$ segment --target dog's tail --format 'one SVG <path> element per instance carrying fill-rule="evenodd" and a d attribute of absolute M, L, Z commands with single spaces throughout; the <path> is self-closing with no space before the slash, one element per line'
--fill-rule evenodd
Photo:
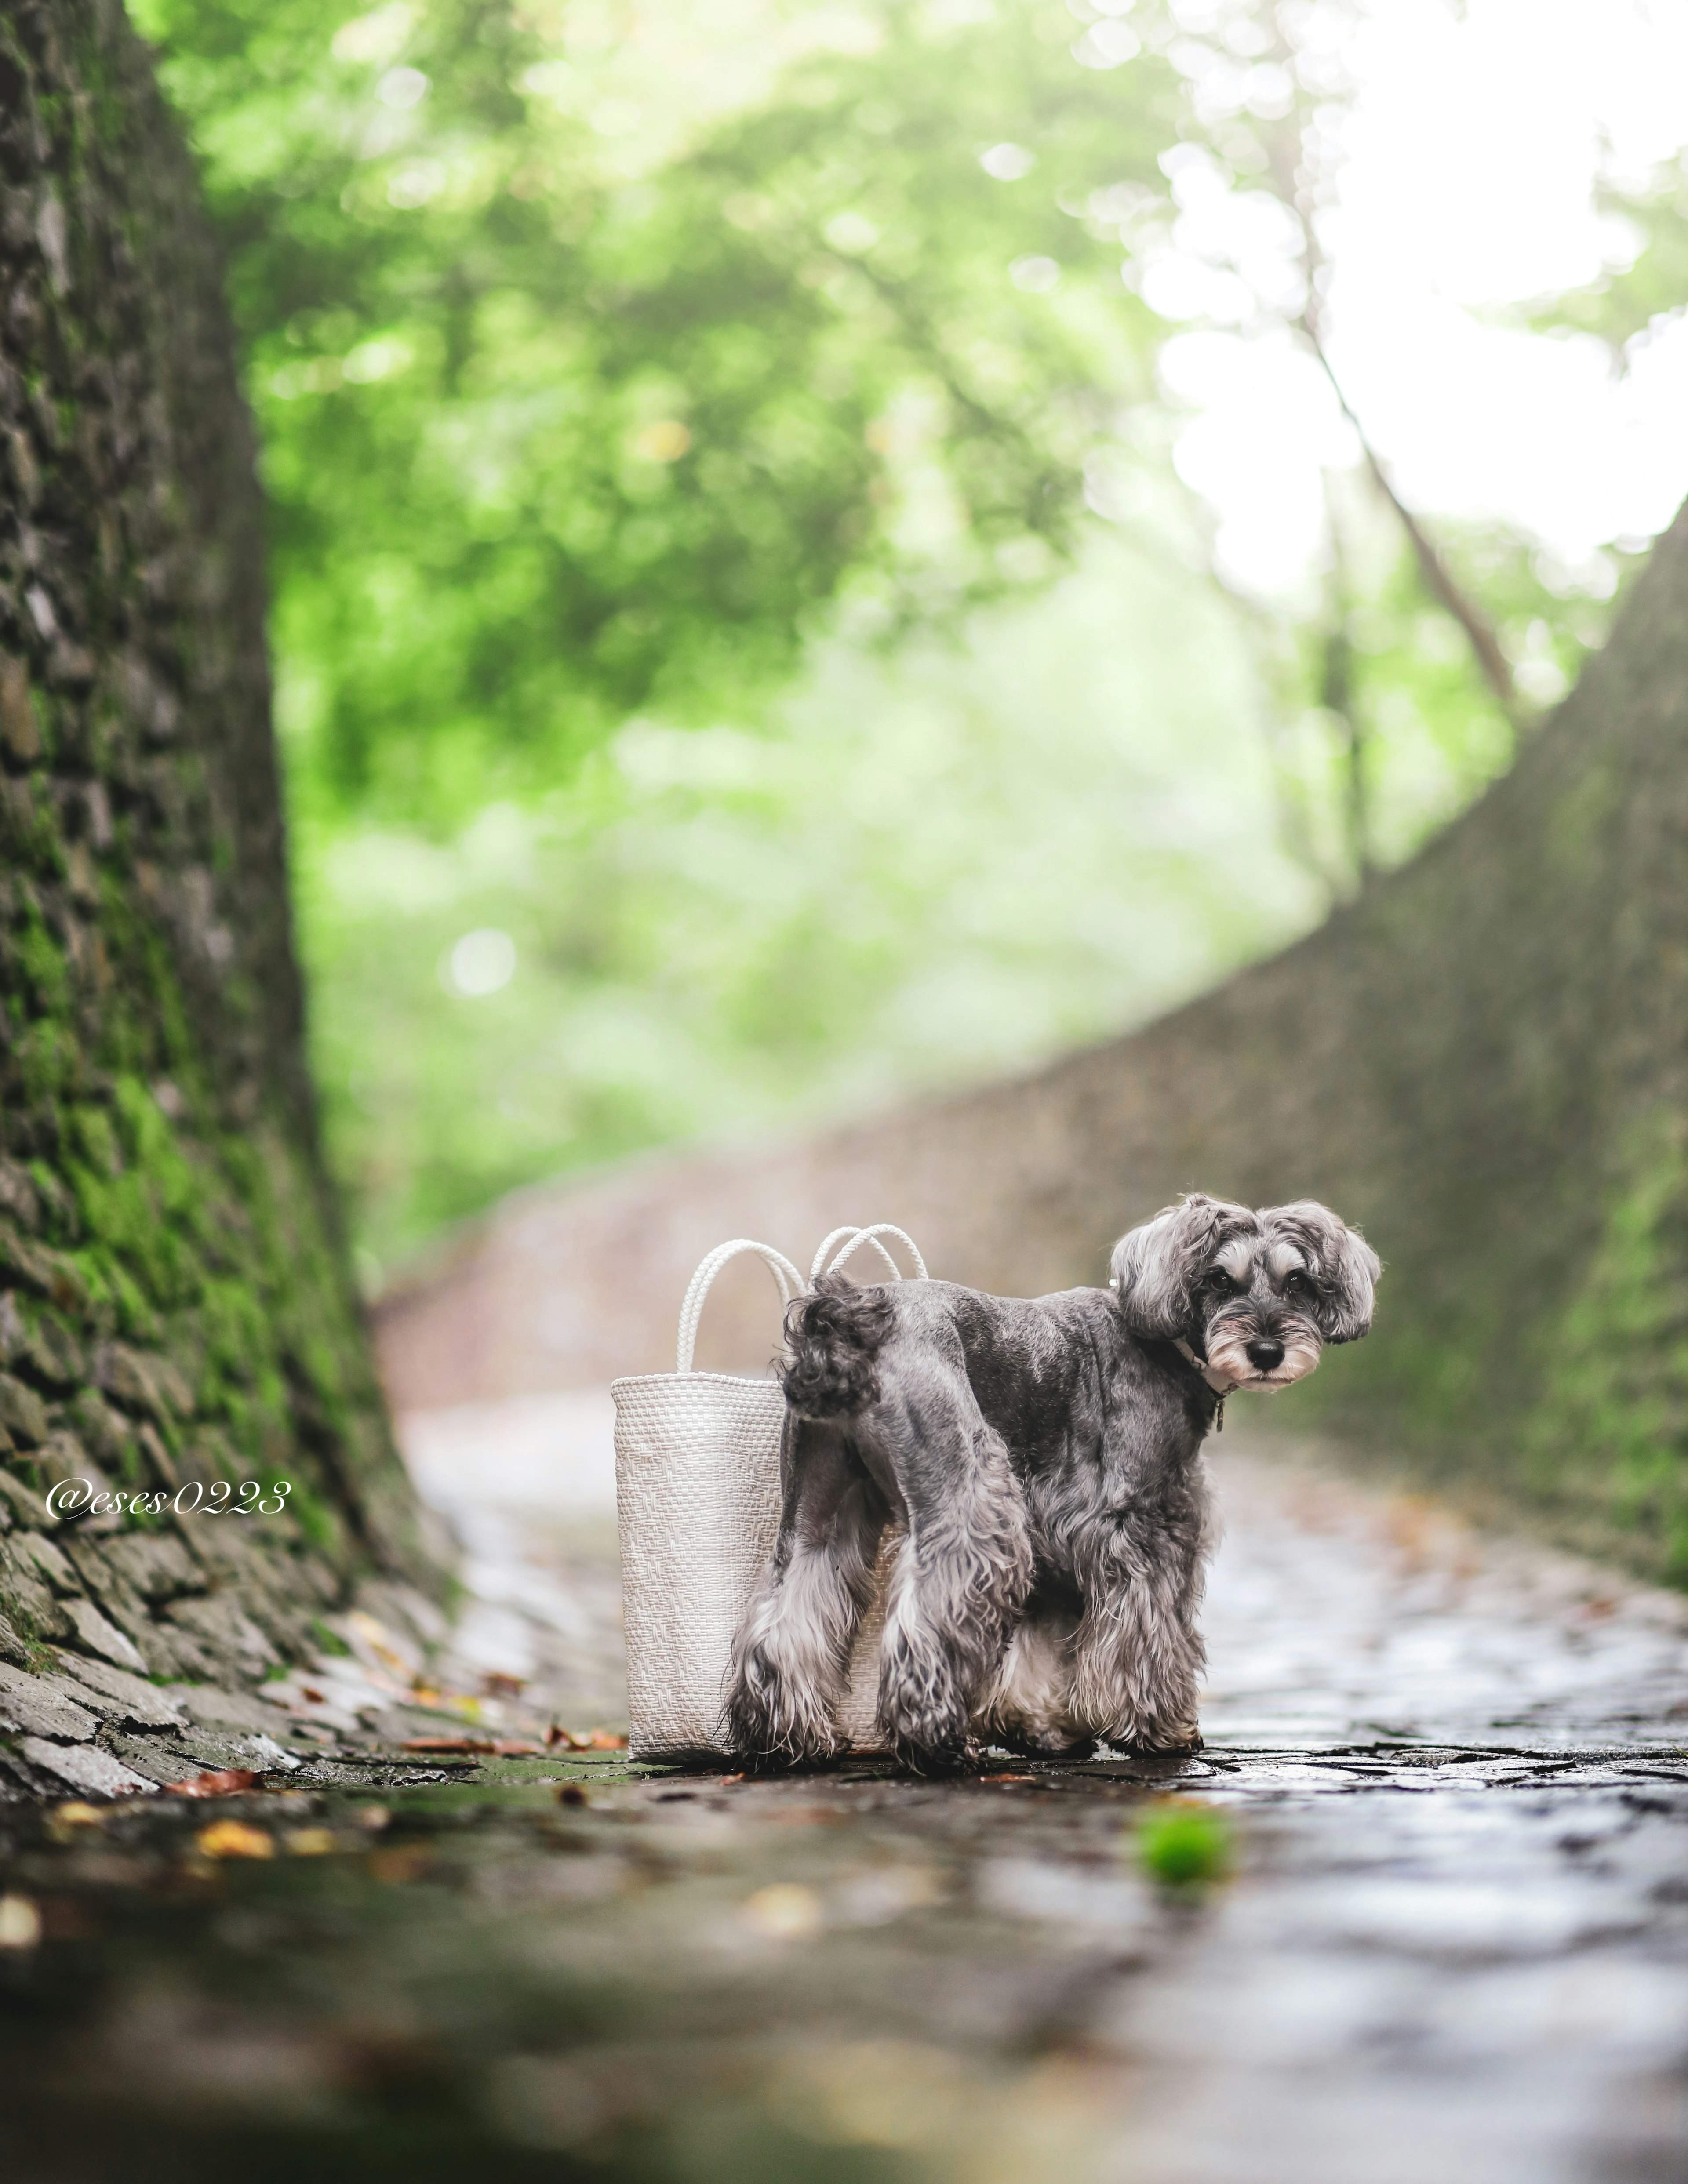
<path fill-rule="evenodd" d="M 786 1312 L 786 1354 L 779 1375 L 789 1405 L 798 1415 L 818 1419 L 854 1415 L 877 1398 L 879 1388 L 875 1361 L 891 1329 L 894 1308 L 883 1287 L 855 1287 L 843 1273 L 821 1275 L 813 1291 L 792 1302 Z"/>

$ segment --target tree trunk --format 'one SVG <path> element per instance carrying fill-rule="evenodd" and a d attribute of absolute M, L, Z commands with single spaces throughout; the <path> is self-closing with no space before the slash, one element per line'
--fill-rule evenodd
<path fill-rule="evenodd" d="M 265 648 L 261 505 L 214 247 L 184 148 L 118 0 L 39 0 L 0 11 L 0 1539 L 1 1765 L 30 1788 L 99 1775 L 86 1755 L 55 1772 L 52 1704 L 26 1679 L 118 1669 L 227 1686 L 315 1646 L 310 1624 L 373 1568 L 438 1585 L 388 1433 L 319 1147 L 302 1043 L 302 991 L 292 944 Z M 77 1478 L 109 1498 L 75 1521 L 52 1523 L 40 1497 Z"/>
<path fill-rule="evenodd" d="M 838 1222 L 894 1218 L 912 1229 L 937 1273 L 1020 1295 L 1102 1278 L 1110 1239 L 1180 1190 L 1196 1186 L 1260 1205 L 1313 1195 L 1364 1226 L 1388 1265 L 1373 1332 L 1268 1412 L 1284 1424 L 1328 1424 L 1509 1518 L 1532 1509 L 1565 1538 L 1620 1552 L 1656 1574 L 1688 1582 L 1688 512 L 1658 543 L 1602 655 L 1505 777 L 1411 866 L 1381 880 L 1306 941 L 1139 1034 L 1061 1061 L 1044 1073 L 796 1145 L 649 1165 L 587 1189 L 524 1194 L 382 1306 L 382 1341 L 398 1400 L 416 1406 L 587 1383 L 662 1366 L 686 1275 L 719 1238 L 759 1234 L 796 1255 Z M 715 1357 L 747 1362 L 768 1356 L 775 1328 L 751 1274 L 710 1310 Z"/>

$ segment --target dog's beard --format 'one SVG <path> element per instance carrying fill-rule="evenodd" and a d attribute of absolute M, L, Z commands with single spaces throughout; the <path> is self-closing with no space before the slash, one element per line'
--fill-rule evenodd
<path fill-rule="evenodd" d="M 1206 1353 L 1211 1371 L 1231 1379 L 1239 1392 L 1275 1392 L 1307 1377 L 1318 1368 L 1322 1354 L 1322 1340 L 1316 1327 L 1303 1319 L 1281 1321 L 1273 1337 L 1284 1342 L 1284 1354 L 1278 1367 L 1262 1373 L 1247 1356 L 1247 1343 L 1258 1338 L 1261 1331 L 1251 1320 L 1219 1321 L 1209 1327 Z"/>

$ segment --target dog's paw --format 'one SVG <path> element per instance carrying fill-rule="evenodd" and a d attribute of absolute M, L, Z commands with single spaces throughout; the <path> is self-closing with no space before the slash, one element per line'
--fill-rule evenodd
<path fill-rule="evenodd" d="M 907 1739 L 895 1739 L 894 1747 L 898 1762 L 911 1773 L 930 1779 L 957 1775 L 978 1771 L 983 1763 L 983 1753 L 978 1742 L 970 1736 L 957 1743 L 936 1746 L 919 1744 Z"/>
<path fill-rule="evenodd" d="M 1204 1739 L 1195 1723 L 1184 1722 L 1122 1724 L 1101 1732 L 1102 1740 L 1113 1752 L 1129 1757 L 1178 1758 L 1191 1755 L 1204 1749 Z"/>
<path fill-rule="evenodd" d="M 1078 1759 L 1089 1757 L 1095 1750 L 1095 1738 L 1088 1730 L 1062 1729 L 1052 1726 L 1033 1730 L 1020 1724 L 991 1730 L 992 1742 L 1023 1757 L 1051 1759 Z"/>
<path fill-rule="evenodd" d="M 1142 1755 L 1161 1757 L 1186 1757 L 1202 1751 L 1205 1741 L 1199 1730 L 1182 1725 L 1152 1728 L 1131 1740 L 1123 1748 Z"/>
<path fill-rule="evenodd" d="M 736 1756 L 769 1769 L 821 1764 L 838 1755 L 842 1742 L 829 1716 L 815 1705 L 799 1707 L 793 1703 L 789 1689 L 771 1676 L 755 1679 L 743 1675 L 726 1701 L 720 1725 L 723 1744 Z"/>

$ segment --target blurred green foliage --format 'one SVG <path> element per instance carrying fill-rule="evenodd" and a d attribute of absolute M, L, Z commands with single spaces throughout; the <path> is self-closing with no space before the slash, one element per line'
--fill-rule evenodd
<path fill-rule="evenodd" d="M 1117 545 L 1038 600 L 982 617 L 956 648 L 931 641 L 882 657 L 833 639 L 772 732 L 632 723 L 560 793 L 536 804 L 494 805 L 448 844 L 378 827 L 321 837 L 305 882 L 324 959 L 358 966 L 359 1009 L 323 1013 L 318 1053 L 343 1156 L 369 1185 L 365 1242 L 382 1257 L 515 1183 L 700 1130 L 732 1133 L 870 1106 L 901 1085 L 939 1086 L 1009 1068 L 1173 1002 L 1318 915 L 1320 892 L 1274 844 L 1268 753 L 1253 723 L 1249 659 L 1221 603 L 1178 570 Z M 515 975 L 479 993 L 460 984 L 487 984 L 511 963 L 465 935 L 510 935 Z"/>
<path fill-rule="evenodd" d="M 1373 868 L 1405 856 L 1508 763 L 1515 734 L 1374 494 L 1332 481 L 1333 536 L 1345 542 L 1318 597 L 1273 610 L 1225 595 L 1168 456 L 1178 414 L 1155 374 L 1164 323 L 1135 292 L 1177 215 L 1166 153 L 1186 139 L 1239 198 L 1272 198 L 1309 249 L 1319 117 L 1341 99 L 1323 13 L 1251 0 L 1223 8 L 954 0 L 804 6 L 793 0 L 131 0 L 193 136 L 221 227 L 273 513 L 274 634 L 300 916 L 328 1129 L 366 1251 L 383 1262 L 510 1185 L 696 1132 L 766 1127 L 1020 1063 L 1144 1016 L 1306 925 Z M 1500 533 L 1443 540 L 1536 701 L 1554 696 L 1602 629 L 1602 602 Z"/>
<path fill-rule="evenodd" d="M 273 509 L 277 630 L 297 794 L 436 827 L 458 821 L 467 800 L 551 785 L 622 719 L 645 707 L 680 721 L 747 712 L 782 681 L 846 573 L 878 580 L 890 610 L 923 619 L 1067 542 L 1099 389 L 1130 384 L 1134 315 L 1095 298 L 1117 265 L 1056 209 L 1050 189 L 1092 176 L 1158 177 L 1145 99 L 1107 98 L 1070 60 L 1060 2 L 1005 20 L 990 38 L 922 26 L 909 11 L 838 18 L 796 39 L 776 98 L 710 118 L 708 95 L 667 75 L 688 42 L 678 10 L 628 69 L 629 12 L 482 0 L 393 1 L 362 16 L 322 0 L 148 0 L 142 20 L 166 51 L 166 82 L 194 124 L 213 207 L 225 225 Z M 978 164 L 1006 115 L 1039 142 L 1048 185 L 1016 192 Z M 1089 262 L 1057 298 L 1024 294 L 1001 276 L 1007 260 L 1057 249 Z M 780 30 L 775 8 L 736 31 Z"/>
<path fill-rule="evenodd" d="M 1680 317 L 1688 305 L 1688 152 L 1646 177 L 1607 178 L 1597 192 L 1600 207 L 1620 247 L 1618 262 L 1587 287 L 1546 302 L 1529 316 L 1537 328 L 1594 333 L 1608 346 L 1619 369 L 1624 368 L 1641 341 Z"/>

